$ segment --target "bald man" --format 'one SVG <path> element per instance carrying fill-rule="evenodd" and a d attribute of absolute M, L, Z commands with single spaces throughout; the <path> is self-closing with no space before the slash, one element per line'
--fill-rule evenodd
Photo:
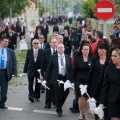
<path fill-rule="evenodd" d="M 39 101 L 40 97 L 40 85 L 37 81 L 37 78 L 40 78 L 39 72 L 36 70 L 41 69 L 41 66 L 43 58 L 43 50 L 39 49 L 39 40 L 35 39 L 32 41 L 32 44 L 33 48 L 28 50 L 26 55 L 26 59 L 24 67 L 23 73 L 27 73 L 28 77 L 28 87 L 29 93 L 28 98 L 33 104 L 34 100 Z M 35 90 L 33 90 L 33 89 L 34 77 L 35 79 Z"/>
<path fill-rule="evenodd" d="M 52 85 L 53 85 L 54 92 L 55 98 L 55 104 L 57 108 L 56 110 L 58 117 L 61 117 L 62 115 L 62 107 L 69 93 L 69 89 L 68 88 L 65 92 L 64 89 L 64 85 L 62 84 L 59 85 L 57 80 L 61 80 L 65 82 L 66 82 L 67 78 L 68 79 L 71 69 L 72 66 L 71 59 L 69 56 L 64 54 L 64 49 L 65 51 L 64 45 L 61 43 L 60 42 L 57 46 L 57 54 L 56 54 L 52 56 L 51 57 L 50 62 L 49 62 L 47 70 L 45 76 L 45 80 Z"/>

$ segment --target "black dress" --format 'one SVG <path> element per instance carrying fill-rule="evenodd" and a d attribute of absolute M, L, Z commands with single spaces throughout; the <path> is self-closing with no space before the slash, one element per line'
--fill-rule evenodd
<path fill-rule="evenodd" d="M 81 84 L 85 85 L 86 83 L 87 77 L 88 79 L 88 74 L 90 69 L 91 61 L 92 60 L 91 57 L 88 57 L 88 62 L 84 62 L 83 57 L 81 56 L 77 56 L 74 61 L 73 67 L 70 75 L 70 79 L 73 80 L 74 80 L 75 86 L 75 90 L 77 98 L 81 97 L 80 87 L 79 89 L 80 84 Z M 86 97 L 87 97 L 85 93 L 83 96 Z"/>
<path fill-rule="evenodd" d="M 118 97 L 114 103 L 108 103 L 108 115 L 111 119 L 111 117 L 115 117 L 120 118 L 120 96 L 118 96 Z M 120 80 L 120 69 L 117 69 L 117 73 Z M 119 92 L 120 92 L 120 91 L 119 90 Z"/>

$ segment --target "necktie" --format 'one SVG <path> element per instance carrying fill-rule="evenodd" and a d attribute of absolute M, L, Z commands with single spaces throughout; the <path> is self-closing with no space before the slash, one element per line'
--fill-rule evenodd
<path fill-rule="evenodd" d="M 39 52 L 35 49 L 34 53 L 34 57 L 35 61 L 36 61 L 38 53 Z"/>
<path fill-rule="evenodd" d="M 56 52 L 54 48 L 53 51 L 53 55 L 57 53 Z"/>
<path fill-rule="evenodd" d="M 4 68 L 4 56 L 5 58 L 4 53 L 4 49 L 2 49 L 1 56 L 1 68 Z"/>
<path fill-rule="evenodd" d="M 65 68 L 63 58 L 63 56 L 61 56 L 59 57 L 61 62 L 61 67 L 60 65 L 61 69 L 61 75 L 65 76 Z"/>

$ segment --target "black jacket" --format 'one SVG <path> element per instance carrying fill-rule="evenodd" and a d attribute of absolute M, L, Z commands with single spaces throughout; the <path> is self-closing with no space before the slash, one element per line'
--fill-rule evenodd
<path fill-rule="evenodd" d="M 58 77 L 59 73 L 59 67 L 58 58 L 58 54 L 51 56 L 50 62 L 49 62 L 45 77 L 45 81 L 46 79 L 48 83 L 50 81 L 51 84 L 56 84 L 57 82 Z M 72 65 L 71 58 L 67 55 L 65 55 L 66 65 L 66 77 L 68 80 L 71 69 Z"/>

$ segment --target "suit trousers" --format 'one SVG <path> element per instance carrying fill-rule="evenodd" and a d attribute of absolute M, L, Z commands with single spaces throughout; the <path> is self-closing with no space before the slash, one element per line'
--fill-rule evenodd
<path fill-rule="evenodd" d="M 7 99 L 7 95 L 8 85 L 8 81 L 7 70 L 0 70 L 0 85 L 1 89 L 0 100 L 0 106 L 5 106 L 5 103 Z"/>
<path fill-rule="evenodd" d="M 47 83 L 47 85 L 50 89 L 51 90 L 46 89 L 45 103 L 45 105 L 51 106 L 52 101 L 54 105 L 55 103 L 55 97 L 54 92 L 53 85 L 49 83 Z"/>
<path fill-rule="evenodd" d="M 39 74 L 35 73 L 34 74 L 34 75 L 30 77 L 28 77 L 28 87 L 29 93 L 29 97 L 34 97 L 35 99 L 39 99 L 40 97 L 40 88 L 41 84 L 37 82 L 37 78 L 39 78 Z M 35 80 L 35 89 L 33 89 L 34 83 L 34 78 Z"/>
<path fill-rule="evenodd" d="M 56 112 L 62 112 L 62 107 L 64 103 L 65 102 L 67 97 L 69 93 L 69 89 L 68 88 L 65 92 L 64 89 L 64 84 L 60 84 L 60 86 L 57 82 L 56 84 L 53 84 L 54 92 L 55 96 L 55 100 L 56 108 L 57 106 Z M 66 77 L 59 76 L 58 78 L 59 80 L 63 80 L 65 82 L 66 81 Z"/>

